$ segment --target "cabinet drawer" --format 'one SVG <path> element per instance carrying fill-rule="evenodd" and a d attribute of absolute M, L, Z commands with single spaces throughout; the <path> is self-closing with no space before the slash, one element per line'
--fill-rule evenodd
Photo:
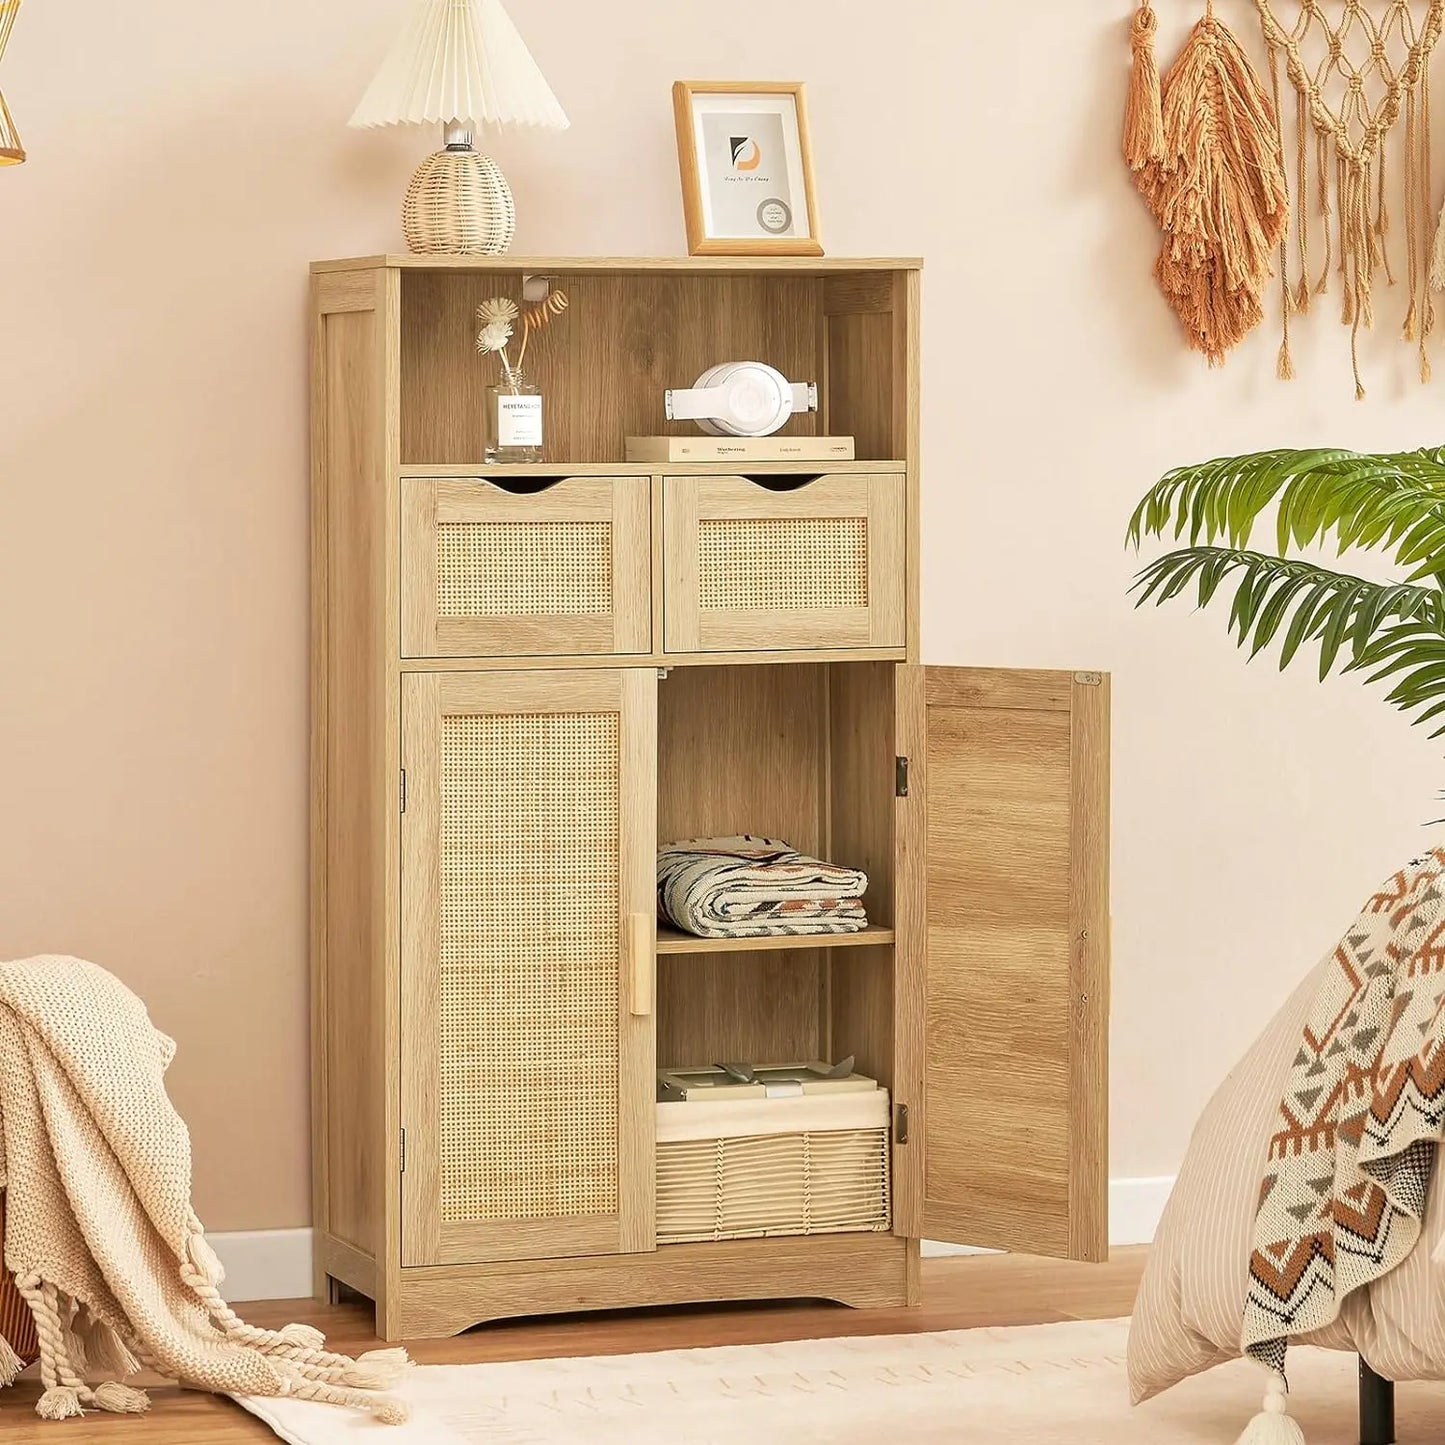
<path fill-rule="evenodd" d="M 508 487 L 538 485 L 531 480 L 406 478 L 402 491 L 402 653 L 407 657 L 602 654 L 646 653 L 651 650 L 651 548 L 649 479 L 642 477 L 570 477 L 556 480 L 539 491 L 521 493 Z"/>
<path fill-rule="evenodd" d="M 905 641 L 905 479 L 902 474 L 826 474 L 799 484 L 790 479 L 719 476 L 667 477 L 664 484 L 665 649 L 670 652 L 869 648 L 901 648 Z"/>

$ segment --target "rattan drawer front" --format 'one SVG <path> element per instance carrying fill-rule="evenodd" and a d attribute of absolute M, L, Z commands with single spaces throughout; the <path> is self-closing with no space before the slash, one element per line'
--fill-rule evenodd
<path fill-rule="evenodd" d="M 903 648 L 905 641 L 905 480 L 902 474 L 828 474 L 791 491 L 775 491 L 743 476 L 666 477 L 664 484 L 665 649 L 670 652 L 860 648 Z"/>
<path fill-rule="evenodd" d="M 649 1129 L 650 1019 L 638 1017 L 637 961 L 652 948 L 622 922 L 650 906 L 649 871 L 655 843 L 649 746 L 655 749 L 655 675 L 636 673 L 409 674 L 403 679 L 403 734 L 408 796 L 403 831 L 403 1109 L 408 1159 L 403 1181 L 403 1259 L 409 1265 L 611 1252 L 650 1244 L 649 1151 L 638 1143 Z"/>
<path fill-rule="evenodd" d="M 649 478 L 565 477 L 539 493 L 518 495 L 486 480 L 411 478 L 403 482 L 402 553 L 402 644 L 405 657 L 647 653 L 651 648 L 651 539 Z"/>

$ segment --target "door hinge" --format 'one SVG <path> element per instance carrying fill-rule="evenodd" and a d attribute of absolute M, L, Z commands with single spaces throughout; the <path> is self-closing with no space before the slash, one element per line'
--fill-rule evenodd
<path fill-rule="evenodd" d="M 399 796 L 400 802 L 399 811 L 404 814 L 407 806 L 407 773 L 404 768 L 400 770 L 400 785 Z"/>
<path fill-rule="evenodd" d="M 1080 685 L 1091 686 L 1102 686 L 1103 676 L 1100 672 L 1085 671 L 1074 673 L 1074 681 Z"/>
<path fill-rule="evenodd" d="M 900 798 L 909 797 L 909 758 L 905 756 L 896 756 L 895 761 L 895 795 Z"/>
<path fill-rule="evenodd" d="M 894 1110 L 894 1139 L 897 1144 L 904 1145 L 908 1144 L 909 1130 L 909 1109 L 907 1104 L 897 1103 Z"/>
<path fill-rule="evenodd" d="M 399 1172 L 404 1174 L 406 1166 L 406 1132 L 404 1127 L 400 1131 L 400 1167 Z"/>

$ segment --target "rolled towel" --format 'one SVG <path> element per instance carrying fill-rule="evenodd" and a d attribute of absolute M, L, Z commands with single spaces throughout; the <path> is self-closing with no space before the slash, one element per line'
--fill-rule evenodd
<path fill-rule="evenodd" d="M 664 846 L 658 856 L 658 915 L 681 930 L 698 936 L 721 938 L 814 935 L 859 932 L 868 924 L 861 900 L 869 882 L 865 873 L 807 856 L 781 840 L 746 835 L 729 837 L 681 840 Z"/>

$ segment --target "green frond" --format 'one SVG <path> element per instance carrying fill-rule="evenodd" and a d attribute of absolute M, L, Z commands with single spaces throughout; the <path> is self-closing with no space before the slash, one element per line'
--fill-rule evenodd
<path fill-rule="evenodd" d="M 1316 564 L 1238 548 L 1194 546 L 1169 553 L 1146 566 L 1135 581 L 1136 606 L 1169 601 L 1193 589 L 1199 606 L 1206 607 L 1227 580 L 1235 584 L 1228 626 L 1239 644 L 1255 658 L 1283 632 L 1279 666 L 1284 670 L 1306 643 L 1318 643 L 1321 681 L 1342 664 L 1342 671 L 1371 669 L 1370 681 L 1395 680 L 1387 700 L 1405 711 L 1425 710 L 1418 721 L 1432 720 L 1445 711 L 1445 597 L 1438 589 L 1405 583 L 1377 583 Z"/>
<path fill-rule="evenodd" d="M 1191 546 L 1210 545 L 1222 540 L 1235 548 L 1247 547 L 1260 516 L 1276 503 L 1276 535 L 1280 555 L 1334 538 L 1340 554 L 1353 548 L 1389 550 L 1400 565 L 1412 568 L 1411 582 L 1445 573 L 1445 448 L 1396 454 L 1370 455 L 1337 449 L 1275 451 L 1178 468 L 1166 475 L 1142 500 L 1129 522 L 1128 541 L 1137 548 L 1145 536 L 1187 537 Z"/>

